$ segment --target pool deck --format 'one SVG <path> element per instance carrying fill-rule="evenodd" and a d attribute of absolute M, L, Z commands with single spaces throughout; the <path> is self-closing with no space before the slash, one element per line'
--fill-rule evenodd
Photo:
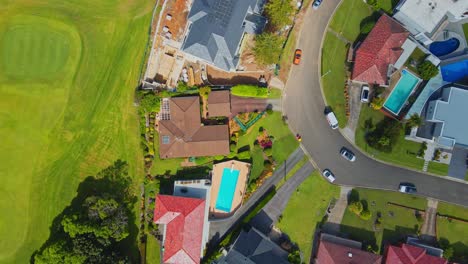
<path fill-rule="evenodd" d="M 251 164 L 234 160 L 224 162 L 213 165 L 211 184 L 211 191 L 209 209 L 210 214 L 210 218 L 223 218 L 231 216 L 242 204 L 243 197 L 247 184 Z M 232 168 L 239 171 L 239 175 L 231 207 L 231 211 L 229 213 L 216 209 L 216 203 L 223 173 L 224 168 Z"/>

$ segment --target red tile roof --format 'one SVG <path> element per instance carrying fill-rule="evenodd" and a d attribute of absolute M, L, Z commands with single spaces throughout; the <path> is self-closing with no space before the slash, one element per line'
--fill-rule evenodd
<path fill-rule="evenodd" d="M 165 225 L 163 263 L 189 264 L 194 263 L 200 263 L 202 243 L 204 219 L 205 207 L 205 201 L 201 199 L 189 198 L 176 196 L 160 195 L 156 195 L 156 204 L 154 214 L 154 223 Z"/>
<path fill-rule="evenodd" d="M 382 260 L 381 256 L 369 252 L 343 245 L 321 240 L 317 254 L 316 261 L 317 264 L 380 264 Z"/>
<path fill-rule="evenodd" d="M 381 16 L 372 30 L 361 45 L 357 48 L 354 66 L 352 74 L 352 80 L 373 84 L 376 83 L 382 85 L 387 83 L 387 72 L 389 64 L 394 64 L 399 58 L 403 51 L 401 47 L 409 35 L 409 33 L 403 27 L 390 17 L 385 14 Z"/>
<path fill-rule="evenodd" d="M 401 246 L 388 246 L 386 254 L 386 259 L 385 263 L 388 264 L 446 264 L 450 262 L 442 258 L 429 255 L 426 254 L 426 249 L 406 244 L 402 244 Z"/>

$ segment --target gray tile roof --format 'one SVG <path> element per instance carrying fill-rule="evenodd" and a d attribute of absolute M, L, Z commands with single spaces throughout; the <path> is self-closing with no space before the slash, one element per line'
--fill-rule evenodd
<path fill-rule="evenodd" d="M 253 33 L 257 34 L 262 31 L 266 23 L 266 19 L 261 16 L 263 0 L 194 0 L 193 4 L 189 13 L 188 18 L 190 25 L 187 35 L 182 46 L 182 50 L 187 53 L 211 63 L 220 68 L 226 70 L 234 70 L 238 63 L 238 49 L 244 33 Z"/>
<path fill-rule="evenodd" d="M 220 264 L 268 264 L 272 263 L 279 264 L 286 264 L 290 263 L 287 261 L 288 253 L 282 249 L 253 227 L 247 232 L 243 231 L 238 238 L 232 248 L 226 256 L 220 259 L 217 263 Z"/>

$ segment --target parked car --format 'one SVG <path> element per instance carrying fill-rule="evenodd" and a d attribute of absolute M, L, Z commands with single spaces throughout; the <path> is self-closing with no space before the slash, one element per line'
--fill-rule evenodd
<path fill-rule="evenodd" d="M 332 172 L 328 169 L 324 169 L 326 170 L 323 170 L 322 174 L 329 182 L 333 183 L 335 181 L 335 177 Z"/>
<path fill-rule="evenodd" d="M 332 111 L 331 111 L 326 114 L 326 117 L 329 124 L 332 129 L 337 129 L 338 127 L 338 121 L 335 115 Z"/>
<path fill-rule="evenodd" d="M 347 149 L 348 148 L 343 147 L 340 151 L 341 156 L 348 160 L 349 161 L 354 162 L 356 159 L 356 157 L 354 153 Z"/>
<path fill-rule="evenodd" d="M 417 191 L 417 190 L 414 184 L 410 183 L 400 183 L 399 187 L 399 191 L 403 193 L 416 193 Z"/>
<path fill-rule="evenodd" d="M 312 5 L 312 8 L 315 10 L 317 10 L 321 4 L 322 2 L 322 0 L 315 0 Z"/>
<path fill-rule="evenodd" d="M 300 64 L 302 54 L 302 50 L 300 49 L 296 49 L 294 55 L 294 57 L 293 64 L 298 65 Z"/>
<path fill-rule="evenodd" d="M 361 102 L 363 103 L 367 103 L 369 102 L 369 98 L 370 90 L 368 86 L 367 85 L 363 85 L 362 87 L 361 94 Z"/>

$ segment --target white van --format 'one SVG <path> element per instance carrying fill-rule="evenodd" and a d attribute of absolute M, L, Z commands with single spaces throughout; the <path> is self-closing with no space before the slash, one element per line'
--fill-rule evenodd
<path fill-rule="evenodd" d="M 328 112 L 330 113 L 326 114 L 326 117 L 329 124 L 332 129 L 337 129 L 338 127 L 338 121 L 336 117 L 333 112 Z"/>

